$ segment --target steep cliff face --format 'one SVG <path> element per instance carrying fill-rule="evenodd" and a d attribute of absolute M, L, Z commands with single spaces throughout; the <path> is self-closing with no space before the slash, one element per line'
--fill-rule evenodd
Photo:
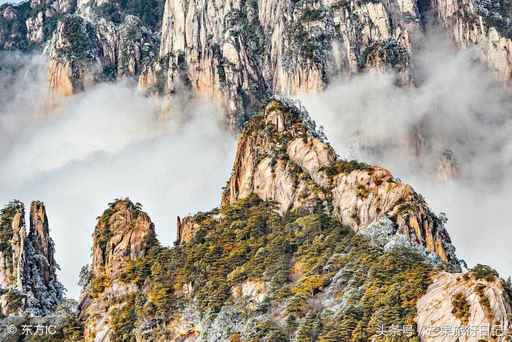
<path fill-rule="evenodd" d="M 308 116 L 306 112 L 288 103 L 272 100 L 265 108 L 263 113 L 255 118 L 245 127 L 239 140 L 232 176 L 228 182 L 223 196 L 222 205 L 228 205 L 254 194 L 262 199 L 276 202 L 282 214 L 295 210 L 304 211 L 321 209 L 336 217 L 340 223 L 350 227 L 355 231 L 364 231 L 366 227 L 384 218 L 391 219 L 394 233 L 404 237 L 414 244 L 421 246 L 446 262 L 457 263 L 453 247 L 441 220 L 431 212 L 422 197 L 409 186 L 398 181 L 385 169 L 339 158 Z"/>
<path fill-rule="evenodd" d="M 30 228 L 27 234 L 24 218 L 25 213 L 23 203 L 15 201 L 2 210 L 0 219 L 1 229 L 0 241 L 1 245 L 0 257 L 1 261 L 0 274 L 0 286 L 2 293 L 1 301 L 2 305 L 2 314 L 7 315 L 19 314 L 25 312 L 34 315 L 44 315 L 52 312 L 63 299 L 64 290 L 57 278 L 56 272 L 58 266 L 54 258 L 54 246 L 49 234 L 48 222 L 44 205 L 40 202 L 33 202 L 30 211 Z"/>
<path fill-rule="evenodd" d="M 1 239 L 2 243 L 1 258 L 1 267 L 0 276 L 2 287 L 6 288 L 11 287 L 22 287 L 21 276 L 23 272 L 22 267 L 22 257 L 24 249 L 24 243 L 26 238 L 25 223 L 25 216 L 24 207 L 21 202 L 11 202 L 6 208 L 2 209 L 1 216 Z"/>
<path fill-rule="evenodd" d="M 458 262 L 442 219 L 435 216 L 420 196 L 409 186 L 395 179 L 383 168 L 341 159 L 329 144 L 321 131 L 302 109 L 284 100 L 274 99 L 247 123 L 239 139 L 233 171 L 224 191 L 220 208 L 178 219 L 178 245 L 172 248 L 162 247 L 156 239 L 154 225 L 140 206 L 126 199 L 113 201 L 99 218 L 94 232 L 91 267 L 83 273 L 84 287 L 78 312 L 54 313 L 56 305 L 62 301 L 62 289 L 56 279 L 56 267 L 46 211 L 42 202 L 32 202 L 28 228 L 26 232 L 24 205 L 19 202 L 10 203 L 0 214 L 0 276 L 2 313 L 8 316 L 0 325 L 15 324 L 20 332 L 27 321 L 18 316 L 23 313 L 45 316 L 27 322 L 57 325 L 58 332 L 51 341 L 116 341 L 134 338 L 138 341 L 237 341 L 269 340 L 368 341 L 378 338 L 383 330 L 399 325 L 408 339 L 424 341 L 476 341 L 468 327 L 489 328 L 489 339 L 497 340 L 502 328 L 509 326 L 512 312 L 512 283 L 503 281 L 490 267 L 478 266 L 467 273 L 455 273 Z M 30 341 L 29 336 L 7 335 L 1 331 L 0 339 L 7 341 Z"/>
<path fill-rule="evenodd" d="M 398 71 L 401 83 L 407 84 L 411 83 L 410 58 L 412 51 L 412 37 L 415 31 L 421 31 L 421 15 L 414 0 L 377 2 L 304 0 L 300 1 L 222 1 L 218 2 L 179 0 L 167 0 L 165 7 L 161 33 L 160 61 L 143 72 L 141 85 L 147 86 L 148 80 L 159 80 L 159 90 L 165 94 L 174 93 L 182 87 L 189 87 L 199 94 L 217 98 L 229 114 L 229 122 L 233 128 L 245 121 L 245 116 L 236 117 L 236 113 L 248 114 L 262 103 L 268 94 L 280 94 L 287 95 L 322 89 L 334 78 L 372 69 L 383 70 L 394 69 Z"/>
<path fill-rule="evenodd" d="M 95 230 L 94 237 L 93 261 L 91 270 L 92 274 L 99 273 L 103 271 L 107 272 L 108 274 L 113 273 L 125 262 L 129 260 L 134 260 L 145 255 L 155 242 L 155 237 L 154 226 L 148 216 L 137 206 L 132 203 L 128 200 L 120 200 L 113 203 L 102 215 Z"/>
<path fill-rule="evenodd" d="M 458 46 L 462 48 L 476 47 L 480 48 L 482 61 L 488 65 L 498 80 L 505 82 L 509 85 L 512 78 L 512 58 L 510 54 L 512 43 L 512 33 L 510 29 L 512 10 L 511 2 L 504 0 L 493 1 L 477 0 L 465 0 L 461 1 L 445 0 L 430 0 L 431 10 L 437 20 L 446 30 Z"/>
<path fill-rule="evenodd" d="M 119 276 L 129 263 L 146 256 L 151 248 L 158 245 L 155 237 L 154 226 L 147 214 L 141 211 L 140 207 L 127 199 L 114 201 L 99 219 L 93 237 L 93 244 L 92 263 L 88 275 L 89 281 L 82 295 L 80 307 L 80 315 L 84 322 L 84 339 L 100 341 L 112 335 L 108 320 L 111 315 L 124 305 L 123 300 L 136 294 L 137 287 L 119 281 Z"/>
<path fill-rule="evenodd" d="M 433 282 L 429 287 L 426 294 L 417 302 L 418 311 L 417 324 L 423 340 L 432 341 L 442 341 L 451 342 L 460 341 L 501 340 L 506 341 L 511 336 L 506 333 L 512 318 L 512 293 L 509 285 L 499 278 L 498 274 L 488 267 L 479 265 L 466 274 L 437 273 L 433 278 Z M 442 330 L 461 326 L 469 327 L 473 330 L 458 336 L 455 332 L 440 333 Z"/>
<path fill-rule="evenodd" d="M 57 29 L 48 46 L 48 52 L 50 61 L 48 73 L 52 90 L 59 95 L 68 96 L 84 90 L 99 82 L 134 77 L 140 73 L 143 67 L 153 60 L 158 42 L 152 31 L 143 25 L 142 20 L 135 16 L 126 15 L 121 23 L 115 23 L 100 17 L 86 18 L 76 15 L 70 15 L 63 18 L 59 23 Z"/>
<path fill-rule="evenodd" d="M 235 130 L 272 94 L 288 95 L 324 89 L 332 80 L 370 70 L 396 71 L 398 85 L 413 85 L 415 81 L 413 58 L 416 52 L 415 37 L 424 34 L 429 21 L 443 28 L 460 48 L 480 47 L 483 61 L 494 71 L 498 80 L 507 82 L 511 79 L 510 37 L 511 3 L 504 1 L 466 0 L 462 1 L 442 0 L 417 1 L 413 0 L 368 1 L 308 0 L 193 1 L 189 0 L 143 1 L 106 0 L 102 1 L 47 0 L 0 6 L 0 46 L 3 50 L 41 48 L 46 45 L 50 61 L 49 75 L 51 88 L 59 95 L 74 94 L 98 82 L 130 77 L 137 78 L 140 87 L 150 93 L 171 96 L 182 89 L 191 89 L 196 94 L 216 99 L 225 109 L 229 126 Z"/>
<path fill-rule="evenodd" d="M 507 1 L 466 0 L 462 1 L 442 0 L 420 1 L 409 0 L 371 1 L 348 1 L 326 0 L 279 1 L 267 0 L 210 2 L 206 1 L 167 0 L 163 18 L 159 61 L 146 69 L 141 77 L 141 86 L 155 85 L 164 94 L 174 93 L 182 87 L 189 87 L 197 93 L 218 99 L 228 113 L 229 124 L 235 128 L 245 121 L 247 115 L 264 102 L 267 94 L 287 95 L 324 89 L 333 79 L 370 70 L 386 71 L 393 70 L 397 73 L 397 84 L 412 85 L 415 81 L 412 58 L 416 52 L 415 39 L 425 33 L 429 22 L 443 27 L 460 48 L 479 47 L 482 53 L 482 61 L 492 69 L 499 81 L 508 81 L 511 77 L 510 36 L 511 4 Z"/>
<path fill-rule="evenodd" d="M 5 50 L 29 50 L 35 48 L 40 48 L 52 35 L 57 23 L 61 16 L 71 13 L 76 9 L 76 0 L 32 0 L 17 4 L 5 4 L 0 7 L 0 49 Z"/>
<path fill-rule="evenodd" d="M 462 341 L 476 341 L 466 332 L 469 327 L 490 325 L 490 342 L 500 326 L 508 326 L 512 312 L 512 283 L 502 280 L 492 268 L 480 265 L 463 274 L 444 226 L 445 219 L 432 213 L 423 199 L 409 186 L 395 179 L 383 168 L 341 159 L 305 111 L 289 102 L 275 98 L 246 124 L 240 137 L 232 173 L 223 192 L 221 207 L 177 220 L 178 242 L 174 247 L 162 247 L 156 239 L 154 225 L 140 205 L 127 199 L 113 201 L 98 219 L 94 232 L 91 263 L 80 272 L 83 289 L 77 312 L 52 313 L 40 318 L 41 322 L 56 322 L 57 334 L 51 337 L 52 341 L 116 342 L 123 341 L 379 341 L 383 333 L 395 334 L 398 326 L 401 341 L 457 341 L 449 335 L 433 335 L 432 331 L 452 329 Z M 15 250 L 22 240 L 23 256 L 1 250 L 0 279 L 21 279 L 22 286 L 2 297 L 2 303 L 12 303 L 15 294 L 25 294 L 25 298 L 41 298 L 29 279 L 40 279 L 41 284 L 55 278 L 53 246 L 48 236 L 48 222 L 43 204 L 35 201 L 31 206 L 30 231 L 25 235 L 22 203 L 14 202 L 2 212 L 0 236 Z M 9 304 L 9 317 L 0 321 L 0 327 L 7 322 L 20 328 L 27 321 Z M 7 336 L 6 341 L 30 341 L 30 337 L 18 335 Z"/>

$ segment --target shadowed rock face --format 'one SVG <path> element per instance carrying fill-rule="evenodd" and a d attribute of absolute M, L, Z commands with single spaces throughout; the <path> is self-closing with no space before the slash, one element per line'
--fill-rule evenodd
<path fill-rule="evenodd" d="M 18 314 L 25 312 L 36 315 L 43 315 L 52 312 L 63 299 L 63 287 L 58 281 L 56 273 L 58 266 L 54 258 L 54 246 L 49 234 L 48 222 L 43 202 L 33 202 L 30 211 L 30 231 L 26 232 L 24 217 L 25 213 L 23 203 L 15 201 L 2 210 L 2 215 L 0 219 L 2 234 L 0 241 L 3 247 L 0 253 L 1 264 L 0 269 L 0 287 L 7 293 L 1 297 L 3 314 Z"/>

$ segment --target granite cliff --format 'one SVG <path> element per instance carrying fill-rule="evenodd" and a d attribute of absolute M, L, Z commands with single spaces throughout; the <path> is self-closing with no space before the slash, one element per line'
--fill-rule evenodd
<path fill-rule="evenodd" d="M 80 283 L 83 287 L 79 305 L 37 317 L 19 318 L 19 313 L 11 312 L 6 322 L 20 326 L 28 321 L 38 319 L 56 324 L 57 333 L 48 337 L 52 341 L 420 341 L 508 341 L 512 312 L 512 284 L 488 266 L 479 265 L 463 272 L 464 263 L 458 259 L 446 228 L 446 219 L 432 212 L 423 198 L 410 186 L 396 179 L 386 169 L 340 158 L 303 108 L 285 100 L 274 97 L 245 125 L 239 138 L 232 173 L 223 191 L 221 205 L 213 210 L 178 219 L 178 239 L 174 247 L 164 247 L 157 241 L 154 224 L 139 204 L 123 198 L 113 201 L 98 218 L 94 231 L 90 266 L 82 268 Z M 32 204 L 30 244 L 44 255 L 53 255 L 53 246 L 48 240 L 46 215 L 40 202 Z M 16 233 L 23 225 L 22 205 L 15 201 L 4 211 L 2 223 Z M 34 337 L 20 334 L 6 341 L 30 341 Z M 49 268 L 37 266 L 41 277 L 53 274 Z M 12 233 L 10 246 L 16 246 L 16 234 Z"/>
<path fill-rule="evenodd" d="M 45 338 L 52 341 L 434 341 L 510 341 L 510 337 L 498 330 L 509 327 L 512 319 L 512 285 L 491 268 L 480 264 L 469 271 L 457 256 L 447 229 L 446 217 L 433 213 L 423 196 L 383 168 L 340 157 L 304 109 L 283 97 L 325 89 L 335 80 L 368 71 L 393 72 L 400 87 L 417 86 L 414 57 L 420 47 L 418 40 L 431 25 L 442 29 L 457 47 L 479 49 L 481 60 L 507 88 L 511 75 L 510 40 L 511 3 L 505 0 L 345 0 L 165 0 L 32 0 L 24 3 L 0 5 L 0 49 L 44 53 L 48 58 L 48 77 L 53 96 L 71 96 L 102 83 L 131 78 L 149 96 L 161 96 L 172 104 L 175 95 L 205 96 L 221 104 L 230 130 L 240 133 L 233 167 L 217 209 L 177 219 L 177 240 L 174 247 L 163 247 L 157 240 L 154 225 L 139 203 L 124 199 L 112 201 L 98 219 L 94 232 L 90 265 L 81 269 L 81 301 L 76 305 L 64 299 L 64 291 L 57 278 L 57 267 L 45 207 L 41 202 L 32 202 L 27 230 L 23 203 L 14 200 L 0 214 L 0 327 L 16 326 L 15 335 L 0 328 L 1 341 L 34 341 L 35 337 L 22 334 L 22 326 L 31 323 L 55 324 L 56 333 Z M 441 179 L 457 175 L 456 157 L 447 149 L 438 166 Z M 424 132 L 416 126 L 407 142 L 421 153 Z M 475 336 L 467 327 L 480 327 Z"/>
<path fill-rule="evenodd" d="M 441 28 L 459 48 L 477 47 L 481 52 L 481 60 L 495 73 L 497 80 L 507 84 L 511 78 L 510 37 L 511 4 L 507 1 L 466 0 L 462 1 L 442 0 L 391 0 L 381 1 L 293 0 L 209 1 L 169 0 L 163 1 L 117 0 L 95 1 L 46 0 L 25 2 L 17 5 L 5 4 L 0 7 L 0 47 L 4 50 L 44 50 L 48 57 L 50 86 L 58 95 L 72 95 L 100 82 L 132 77 L 148 93 L 170 97 L 184 90 L 216 99 L 225 109 L 227 124 L 236 131 L 271 95 L 278 94 L 286 96 L 324 89 L 334 80 L 371 70 L 396 72 L 398 85 L 411 86 L 416 84 L 414 58 L 420 48 L 419 38 L 432 26 Z"/>
<path fill-rule="evenodd" d="M 178 219 L 178 240 L 173 248 L 163 247 L 156 240 L 153 224 L 140 206 L 126 199 L 113 202 L 99 219 L 94 235 L 92 264 L 80 309 L 85 341 L 124 341 L 133 338 L 138 341 L 260 341 L 264 340 L 301 341 L 357 341 L 384 340 L 378 329 L 400 326 L 402 339 L 421 341 L 477 341 L 470 335 L 432 335 L 431 330 L 451 327 L 456 331 L 472 326 L 490 326 L 489 338 L 502 341 L 498 327 L 510 325 L 512 294 L 511 283 L 503 280 L 489 267 L 480 265 L 463 274 L 445 225 L 445 219 L 434 214 L 420 195 L 382 168 L 340 158 L 304 110 L 285 100 L 273 99 L 245 125 L 239 138 L 232 174 L 224 190 L 220 207 L 211 211 Z"/>
<path fill-rule="evenodd" d="M 0 221 L 1 229 L 0 271 L 1 307 L 2 315 L 6 316 L 27 313 L 39 316 L 46 315 L 54 311 L 63 300 L 64 288 L 59 282 L 56 274 L 58 266 L 54 258 L 54 244 L 49 235 L 48 221 L 43 203 L 39 202 L 33 202 L 30 209 L 30 225 L 28 231 L 25 224 L 25 211 L 24 206 L 21 202 L 13 201 L 1 211 Z"/>

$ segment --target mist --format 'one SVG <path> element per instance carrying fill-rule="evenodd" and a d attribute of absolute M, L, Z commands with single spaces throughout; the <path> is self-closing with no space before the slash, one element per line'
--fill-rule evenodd
<path fill-rule="evenodd" d="M 13 62 L 23 67 L 17 69 L 16 76 L 0 75 L 0 88 L 3 94 L 0 112 L 1 153 L 0 158 L 0 203 L 5 204 L 15 198 L 29 205 L 32 200 L 45 201 L 50 227 L 50 233 L 56 244 L 56 258 L 61 267 L 60 279 L 68 290 L 68 296 L 77 298 L 80 290 L 77 284 L 80 267 L 90 262 L 92 235 L 97 218 L 113 199 L 128 197 L 135 202 L 140 202 L 155 224 L 158 237 L 163 245 L 172 245 L 176 236 L 176 217 L 219 206 L 221 189 L 229 176 L 234 152 L 234 138 L 224 130 L 220 112 L 214 105 L 202 102 L 193 102 L 180 109 L 161 115 L 162 102 L 158 99 L 145 97 L 137 92 L 135 85 L 128 82 L 99 85 L 90 91 L 65 100 L 57 105 L 48 105 L 45 89 L 45 62 L 39 57 L 18 56 L 4 56 L 3 65 Z"/>
<path fill-rule="evenodd" d="M 163 102 L 159 99 L 144 97 L 129 81 L 100 85 L 85 93 L 50 103 L 44 57 L 6 53 L 0 55 L 0 205 L 16 198 L 28 205 L 33 200 L 45 201 L 52 235 L 56 245 L 56 258 L 62 269 L 59 276 L 71 297 L 79 297 L 78 274 L 81 266 L 90 262 L 90 252 L 96 219 L 113 199 L 127 197 L 142 204 L 154 222 L 159 239 L 164 245 L 171 245 L 176 237 L 176 217 L 219 206 L 221 190 L 229 176 L 234 156 L 234 138 L 223 129 L 222 111 L 209 103 L 193 101 L 162 115 Z M 509 95 L 495 81 L 490 71 L 483 67 L 475 50 L 456 51 L 439 35 L 434 34 L 426 38 L 414 61 L 417 84 L 412 88 L 397 87 L 395 74 L 367 74 L 335 82 L 323 93 L 299 97 L 316 122 L 324 126 L 326 134 L 340 156 L 349 159 L 357 159 L 384 166 L 424 195 L 433 211 L 446 213 L 449 219 L 447 227 L 459 255 L 471 266 L 481 262 L 496 267 L 504 277 L 512 274 L 512 254 L 509 250 L 512 232 L 505 209 L 512 200 L 512 181 L 508 177 L 512 159 L 512 105 Z M 446 182 L 437 180 L 439 157 L 447 150 L 453 151 L 460 174 Z M 420 152 L 411 137 L 411 132 L 422 132 L 416 139 L 422 141 Z"/>
<path fill-rule="evenodd" d="M 507 209 L 512 200 L 512 181 L 509 176 L 512 162 L 512 104 L 510 96 L 494 79 L 492 73 L 479 62 L 479 52 L 475 50 L 455 50 L 442 35 L 432 33 L 421 42 L 421 49 L 414 60 L 416 87 L 405 88 L 396 86 L 396 75 L 391 72 L 386 74 L 369 73 L 349 80 L 339 80 L 322 93 L 299 97 L 313 118 L 325 128 L 325 133 L 342 158 L 357 159 L 382 166 L 423 194 L 432 209 L 437 213 L 445 212 L 449 219 L 447 227 L 459 256 L 467 262 L 469 267 L 481 263 L 496 267 L 503 277 L 512 276 L 512 254 L 510 250 L 512 231 Z M 458 175 L 447 180 L 439 180 L 439 160 L 447 149 L 455 156 Z M 411 132 L 422 132 L 416 139 L 411 139 Z M 422 146 L 418 152 L 418 140 Z"/>

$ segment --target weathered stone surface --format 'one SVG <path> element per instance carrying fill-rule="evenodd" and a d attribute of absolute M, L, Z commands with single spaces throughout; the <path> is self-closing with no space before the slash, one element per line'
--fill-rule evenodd
<path fill-rule="evenodd" d="M 157 93 L 170 97 L 184 89 L 192 89 L 195 94 L 215 99 L 225 108 L 229 126 L 235 130 L 272 94 L 286 95 L 322 90 L 333 80 L 371 70 L 397 72 L 397 83 L 404 85 L 414 84 L 415 37 L 426 32 L 426 23 L 432 14 L 437 23 L 447 31 L 457 45 L 463 48 L 480 46 L 483 61 L 494 71 L 498 80 L 508 82 L 512 76 L 510 51 L 510 5 L 503 1 L 466 0 L 462 1 L 440 0 L 423 1 L 405 0 L 378 1 L 302 0 L 213 1 L 166 0 L 164 9 L 155 1 L 147 4 L 158 8 L 134 10 L 126 4 L 112 0 L 48 0 L 31 2 L 24 5 L 7 5 L 0 7 L 0 47 L 7 49 L 41 48 L 50 40 L 49 47 L 51 88 L 61 95 L 73 94 L 97 82 L 128 77 L 138 78 L 139 86 L 150 94 Z M 87 58 L 69 58 L 68 54 L 53 49 L 62 38 L 61 23 L 69 16 L 79 17 L 89 24 L 96 38 L 75 39 L 83 43 L 93 41 L 92 55 Z M 73 49 L 76 54 L 84 46 Z M 73 32 L 80 35 L 81 28 Z"/>
<path fill-rule="evenodd" d="M 453 247 L 441 220 L 432 213 L 421 196 L 414 191 L 412 187 L 395 179 L 389 171 L 379 167 L 344 161 L 338 157 L 322 135 L 316 132 L 314 123 L 308 118 L 306 113 L 290 105 L 273 99 L 264 109 L 264 114 L 250 121 L 239 138 L 233 172 L 223 195 L 223 205 L 233 203 L 254 193 L 263 199 L 276 201 L 282 214 L 290 210 L 304 210 L 321 206 L 334 215 L 343 223 L 358 231 L 386 216 L 393 221 L 397 232 L 407 237 L 412 243 L 423 247 L 447 262 L 457 263 Z"/>
<path fill-rule="evenodd" d="M 49 234 L 49 228 L 45 208 L 43 202 L 32 202 L 30 216 L 30 230 L 26 232 L 24 217 L 25 213 L 23 203 L 15 201 L 2 210 L 0 221 L 1 228 L 0 273 L 1 306 L 3 315 L 19 315 L 23 313 L 28 313 L 34 315 L 45 315 L 55 310 L 58 304 L 62 303 L 64 290 L 57 278 L 56 273 L 58 266 L 54 258 L 54 246 Z"/>
<path fill-rule="evenodd" d="M 477 341 L 486 340 L 492 337 L 497 340 L 507 340 L 498 329 L 509 327 L 512 311 L 510 300 L 503 285 L 503 281 L 497 278 L 487 279 L 477 279 L 473 271 L 465 274 L 452 274 L 443 272 L 435 275 L 433 284 L 429 287 L 427 293 L 418 301 L 417 306 L 418 313 L 417 318 L 418 329 L 422 341 L 434 342 Z M 476 332 L 458 335 L 454 334 L 432 334 L 433 329 L 447 328 L 455 330 L 461 327 L 476 327 Z M 485 333 L 487 326 L 489 333 Z"/>
<path fill-rule="evenodd" d="M 419 10 L 414 1 L 392 1 L 383 3 L 352 1 L 283 1 L 263 0 L 250 2 L 234 1 L 213 3 L 205 1 L 168 0 L 165 7 L 161 33 L 160 60 L 152 67 L 146 68 L 140 84 L 148 87 L 148 81 L 162 80 L 158 85 L 161 92 L 172 95 L 182 87 L 191 88 L 195 93 L 217 99 L 228 113 L 228 123 L 235 129 L 245 120 L 245 116 L 261 104 L 268 94 L 293 94 L 324 89 L 332 78 L 349 75 L 365 70 L 382 70 L 395 69 L 400 73 L 400 82 L 407 84 L 411 82 L 409 63 L 412 46 L 412 34 L 421 30 Z"/>
<path fill-rule="evenodd" d="M 177 244 L 178 244 L 191 241 L 196 232 L 199 227 L 194 221 L 192 217 L 184 217 L 182 220 L 178 215 L 177 220 Z"/>
<path fill-rule="evenodd" d="M 110 276 L 114 277 L 116 272 L 120 270 L 126 262 L 144 256 L 148 251 L 152 247 L 156 244 L 156 240 L 154 226 L 147 214 L 127 199 L 125 200 L 119 200 L 111 204 L 107 210 L 102 215 L 99 220 L 94 233 L 93 246 L 93 255 L 91 271 L 92 275 L 99 274 L 105 272 Z"/>
<path fill-rule="evenodd" d="M 92 260 L 89 277 L 89 282 L 85 287 L 81 297 L 80 309 L 80 316 L 84 324 L 84 340 L 89 341 L 108 341 L 112 339 L 109 318 L 116 311 L 125 305 L 124 301 L 135 294 L 139 289 L 132 284 L 127 284 L 117 278 L 120 273 L 124 272 L 127 264 L 145 256 L 153 246 L 159 245 L 156 238 L 153 224 L 147 214 L 141 210 L 140 205 L 132 203 L 128 198 L 110 203 L 108 207 L 98 221 L 93 237 Z"/>
<path fill-rule="evenodd" d="M 60 16 L 73 12 L 76 7 L 76 0 L 46 0 L 44 1 L 28 1 L 21 3 L 8 4 L 0 6 L 0 50 L 22 50 L 41 49 L 46 41 L 50 38 L 53 32 L 56 28 L 56 24 Z"/>
<path fill-rule="evenodd" d="M 3 209 L 1 218 L 2 234 L 2 249 L 0 252 L 0 283 L 3 288 L 22 287 L 23 260 L 24 248 L 24 244 L 26 239 L 25 218 L 24 205 L 20 202 L 13 202 L 7 207 Z"/>
<path fill-rule="evenodd" d="M 148 65 L 155 55 L 154 51 L 158 43 L 152 32 L 146 28 L 138 17 L 127 15 L 122 22 L 118 24 L 102 19 L 91 20 L 75 15 L 65 17 L 59 24 L 56 31 L 49 44 L 48 50 L 49 58 L 49 73 L 50 87 L 57 95 L 64 96 L 72 95 L 92 87 L 97 82 L 135 77 L 141 73 L 144 65 Z"/>
<path fill-rule="evenodd" d="M 512 37 L 510 26 L 512 9 L 510 3 L 502 1 L 464 0 L 460 1 L 446 0 L 430 0 L 431 10 L 437 20 L 446 30 L 458 46 L 462 48 L 479 47 L 481 54 L 481 60 L 490 67 L 497 79 L 509 85 L 512 78 L 512 57 L 510 53 L 512 46 Z"/>

